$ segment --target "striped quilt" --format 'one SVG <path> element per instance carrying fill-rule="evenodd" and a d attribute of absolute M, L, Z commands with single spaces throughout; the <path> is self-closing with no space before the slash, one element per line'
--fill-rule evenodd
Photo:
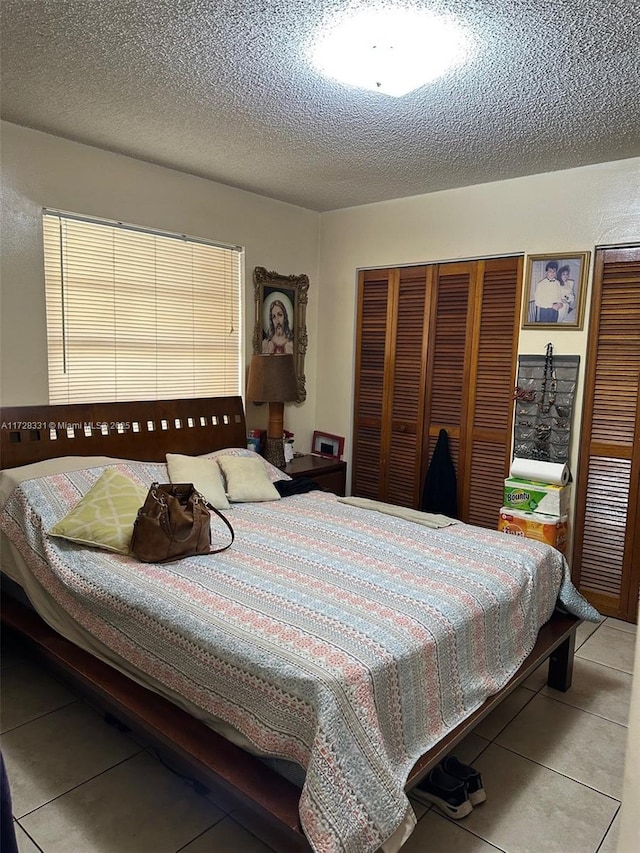
<path fill-rule="evenodd" d="M 221 554 L 187 559 L 168 565 L 142 564 L 129 557 L 85 548 L 45 534 L 101 476 L 102 467 L 26 481 L 11 494 L 0 519 L 0 526 L 17 546 L 39 583 L 76 621 L 119 655 L 206 712 L 231 724 L 261 752 L 299 763 L 307 774 L 300 801 L 301 822 L 313 849 L 319 853 L 374 853 L 412 813 L 403 786 L 415 761 L 509 679 L 533 647 L 540 626 L 550 618 L 560 591 L 568 606 L 588 607 L 566 579 L 566 564 L 558 551 L 539 543 L 461 524 L 435 529 L 341 503 L 332 494 L 313 492 L 266 503 L 235 504 L 227 513 L 237 533 L 234 547 Z M 144 484 L 168 481 L 165 465 L 130 463 L 112 466 Z"/>

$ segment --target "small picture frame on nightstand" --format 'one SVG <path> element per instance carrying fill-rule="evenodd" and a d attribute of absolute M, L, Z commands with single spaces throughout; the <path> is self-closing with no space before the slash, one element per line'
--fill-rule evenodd
<path fill-rule="evenodd" d="M 344 437 L 330 434 L 314 430 L 312 444 L 312 453 L 326 458 L 330 458 L 338 460 L 342 458 L 344 447 Z"/>

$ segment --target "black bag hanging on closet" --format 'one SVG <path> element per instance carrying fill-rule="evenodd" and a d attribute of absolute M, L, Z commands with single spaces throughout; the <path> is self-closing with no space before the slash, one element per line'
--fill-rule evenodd
<path fill-rule="evenodd" d="M 421 505 L 421 511 L 442 514 L 452 518 L 458 518 L 457 501 L 457 481 L 455 469 L 450 454 L 447 431 L 441 428 L 424 482 Z"/>

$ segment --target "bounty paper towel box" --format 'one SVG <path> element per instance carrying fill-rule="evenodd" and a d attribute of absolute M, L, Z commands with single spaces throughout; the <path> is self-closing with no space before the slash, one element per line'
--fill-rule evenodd
<path fill-rule="evenodd" d="M 564 554 L 566 546 L 567 534 L 567 516 L 557 516 L 512 509 L 508 507 L 502 507 L 500 511 L 498 530 L 509 534 L 521 536 L 539 541 L 551 545 Z"/>
<path fill-rule="evenodd" d="M 530 512 L 538 512 L 549 515 L 556 515 L 563 516 L 569 514 L 570 486 L 555 485 L 538 483 L 518 478 L 511 477 L 504 480 L 504 506 L 513 509 L 521 509 Z"/>

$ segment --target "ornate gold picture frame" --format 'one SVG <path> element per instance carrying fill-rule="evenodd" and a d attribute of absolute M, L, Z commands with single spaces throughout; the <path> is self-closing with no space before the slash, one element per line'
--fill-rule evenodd
<path fill-rule="evenodd" d="M 253 339 L 253 352 L 269 354 L 292 353 L 294 357 L 298 387 L 298 395 L 296 402 L 303 402 L 306 398 L 306 380 L 304 370 L 304 363 L 308 342 L 306 326 L 306 307 L 308 300 L 309 279 L 307 275 L 282 275 L 262 267 L 255 267 L 253 275 L 255 302 L 255 323 Z"/>

